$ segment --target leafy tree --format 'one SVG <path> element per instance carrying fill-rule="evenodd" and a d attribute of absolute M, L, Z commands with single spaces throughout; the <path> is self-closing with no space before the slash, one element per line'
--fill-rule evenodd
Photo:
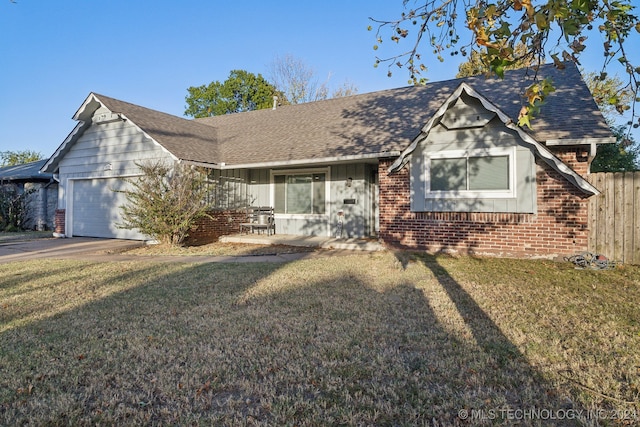
<path fill-rule="evenodd" d="M 12 185 L 3 185 L 6 183 L 0 182 L 0 230 L 5 231 L 14 231 L 23 229 L 29 218 L 28 203 L 28 199 L 35 190 L 17 191 L 16 187 Z M 0 167 L 15 166 L 40 160 L 43 158 L 41 153 L 30 150 L 19 150 L 17 151 L 4 151 L 0 152 Z"/>
<path fill-rule="evenodd" d="M 456 78 L 468 77 L 478 75 L 491 73 L 490 64 L 485 62 L 486 57 L 482 55 L 482 53 L 475 49 L 471 49 L 466 61 L 460 64 L 458 68 L 458 73 L 456 74 Z M 515 57 L 518 58 L 514 63 L 506 67 L 505 70 L 509 70 L 529 67 L 533 65 L 531 57 L 526 55 L 526 48 L 524 44 L 521 43 L 515 46 Z"/>
<path fill-rule="evenodd" d="M 320 82 L 316 75 L 315 71 L 302 60 L 291 55 L 286 55 L 282 57 L 276 56 L 274 60 L 269 67 L 269 78 L 277 89 L 282 92 L 285 98 L 285 102 L 292 104 L 296 104 L 333 98 L 351 95 L 357 93 L 357 86 L 346 82 L 330 94 L 329 82 L 330 76 L 323 82 Z"/>
<path fill-rule="evenodd" d="M 131 185 L 132 189 L 120 191 L 126 195 L 127 203 L 120 207 L 124 221 L 117 226 L 126 229 L 135 229 L 158 240 L 162 243 L 174 246 L 182 245 L 189 232 L 193 227 L 198 219 L 207 216 L 209 206 L 204 202 L 208 191 L 206 183 L 206 173 L 202 170 L 179 163 L 172 165 L 160 162 L 137 163 L 143 175 L 135 179 L 126 179 Z"/>
<path fill-rule="evenodd" d="M 403 0 L 404 10 L 399 18 L 390 20 L 371 19 L 377 28 L 375 51 L 383 44 L 383 38 L 398 43 L 404 39 L 409 39 L 410 47 L 402 53 L 376 59 L 376 66 L 382 63 L 388 64 L 389 75 L 394 65 L 408 70 L 411 82 L 417 84 L 427 80 L 420 74 L 428 70 L 420 50 L 427 49 L 434 53 L 439 61 L 443 61 L 446 55 L 467 55 L 471 48 L 478 49 L 484 64 L 488 64 L 491 73 L 502 77 L 506 68 L 524 59 L 534 64 L 543 64 L 549 56 L 558 67 L 563 68 L 563 61 L 579 62 L 579 57 L 586 47 L 587 33 L 592 30 L 597 30 L 602 41 L 603 63 L 603 72 L 613 65 L 620 64 L 626 76 L 625 90 L 633 95 L 634 103 L 638 96 L 638 83 L 640 79 L 640 68 L 632 63 L 627 53 L 627 48 L 638 44 L 638 40 L 630 39 L 640 33 L 640 22 L 633 12 L 635 7 L 630 0 L 496 0 L 492 3 L 481 0 L 462 1 L 456 0 Z M 548 94 L 554 90 L 553 83 L 545 79 L 537 81 L 524 90 L 527 101 L 519 119 L 519 125 L 527 125 Z M 617 95 L 606 101 L 620 111 L 628 108 Z M 470 30 L 468 42 L 463 42 L 459 31 L 460 27 Z M 526 48 L 523 56 L 517 53 L 516 47 L 521 42 Z M 640 126 L 640 121 L 634 111 L 634 126 Z"/>
<path fill-rule="evenodd" d="M 591 172 L 612 172 L 633 171 L 638 169 L 640 158 L 640 149 L 630 134 L 625 131 L 625 126 L 615 125 L 617 115 L 620 111 L 615 105 L 611 105 L 607 100 L 616 95 L 624 106 L 632 102 L 630 93 L 624 90 L 624 84 L 618 77 L 604 76 L 594 72 L 585 74 L 585 80 L 595 100 L 611 128 L 616 140 L 614 144 L 603 144 L 598 147 L 596 156 L 591 165 Z"/>
<path fill-rule="evenodd" d="M 625 136 L 625 126 L 618 126 L 612 129 L 617 142 L 610 144 L 603 144 L 598 147 L 596 156 L 592 162 L 590 168 L 591 172 L 615 172 L 634 171 L 639 169 L 640 149 L 633 139 Z"/>
<path fill-rule="evenodd" d="M 243 70 L 232 70 L 229 75 L 228 79 L 223 82 L 215 81 L 207 85 L 187 88 L 188 96 L 186 96 L 187 107 L 184 115 L 197 118 L 228 114 L 267 108 L 271 108 L 273 104 L 273 96 L 282 96 L 276 90 L 274 86 L 264 79 L 261 74 L 256 75 Z"/>
<path fill-rule="evenodd" d="M 628 109 L 633 100 L 632 93 L 625 89 L 625 84 L 619 77 L 601 73 L 590 72 L 583 73 L 585 82 L 599 107 L 605 118 L 610 124 L 614 123 L 621 113 Z M 612 98 L 616 98 L 616 105 L 609 102 Z"/>
<path fill-rule="evenodd" d="M 1 161 L 0 166 L 13 166 L 37 161 L 44 159 L 41 153 L 31 150 L 19 150 L 17 151 L 4 151 L 0 152 L 0 159 Z"/>

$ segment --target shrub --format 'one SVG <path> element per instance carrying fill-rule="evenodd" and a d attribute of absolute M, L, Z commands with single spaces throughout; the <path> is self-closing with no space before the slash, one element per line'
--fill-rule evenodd
<path fill-rule="evenodd" d="M 28 219 L 29 213 L 27 203 L 28 196 L 35 191 L 34 189 L 19 192 L 15 186 L 11 185 L 3 185 L 0 182 L 0 231 L 18 231 L 23 229 Z"/>
<path fill-rule="evenodd" d="M 204 170 L 179 163 L 169 164 L 162 162 L 150 162 L 146 163 L 136 163 L 142 173 L 138 178 L 124 180 L 130 184 L 130 189 L 119 191 L 126 195 L 127 203 L 120 207 L 123 219 L 120 228 L 135 229 L 165 244 L 176 246 L 181 246 L 198 219 L 207 215 L 209 208 L 205 201 L 208 188 L 206 184 L 206 174 Z"/>

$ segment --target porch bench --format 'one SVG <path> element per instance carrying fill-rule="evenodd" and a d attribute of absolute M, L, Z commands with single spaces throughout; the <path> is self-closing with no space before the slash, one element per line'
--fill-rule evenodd
<path fill-rule="evenodd" d="M 240 224 L 240 230 L 241 234 L 243 231 L 252 233 L 256 230 L 266 230 L 268 235 L 275 234 L 275 228 L 274 209 L 271 207 L 248 207 L 247 212 L 246 221 Z"/>

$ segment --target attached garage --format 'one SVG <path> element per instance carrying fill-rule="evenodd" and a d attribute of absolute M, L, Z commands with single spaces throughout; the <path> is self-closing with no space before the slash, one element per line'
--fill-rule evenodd
<path fill-rule="evenodd" d="M 123 229 L 117 227 L 122 221 L 120 207 L 127 202 L 125 195 L 117 190 L 123 190 L 127 184 L 124 180 L 116 178 L 96 178 L 94 179 L 83 179 L 71 180 L 71 193 L 72 204 L 68 221 L 72 226 L 70 231 L 73 236 L 110 238 L 138 240 L 145 240 L 149 238 L 135 230 Z"/>

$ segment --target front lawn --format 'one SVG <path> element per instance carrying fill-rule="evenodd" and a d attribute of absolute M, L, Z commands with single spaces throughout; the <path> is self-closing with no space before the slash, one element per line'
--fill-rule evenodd
<path fill-rule="evenodd" d="M 0 265 L 0 425 L 361 425 L 634 425 L 640 423 L 640 268 L 627 266 L 611 271 L 575 270 L 572 265 L 540 261 L 431 257 L 383 252 L 276 264 L 96 263 L 48 260 Z"/>

